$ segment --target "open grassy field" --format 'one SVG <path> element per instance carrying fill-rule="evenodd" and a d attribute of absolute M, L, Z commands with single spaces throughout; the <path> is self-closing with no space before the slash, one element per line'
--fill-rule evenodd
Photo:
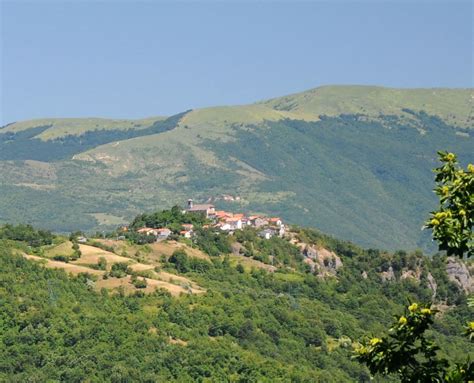
<path fill-rule="evenodd" d="M 115 254 L 127 254 L 128 257 L 133 257 L 137 254 L 148 263 L 153 264 L 159 264 L 161 256 L 170 257 L 175 250 L 182 249 L 191 257 L 209 260 L 209 256 L 200 250 L 189 246 L 183 243 L 177 242 L 172 240 L 153 243 L 145 245 L 135 245 L 131 244 L 127 241 L 104 239 L 97 239 L 96 241 L 113 249 Z"/>
<path fill-rule="evenodd" d="M 97 264 L 100 258 L 105 258 L 109 266 L 115 263 L 121 263 L 136 262 L 129 258 L 117 255 L 117 254 L 89 245 L 84 245 L 79 245 L 82 256 L 77 260 L 73 263 L 80 264 Z"/>
<path fill-rule="evenodd" d="M 263 269 L 272 272 L 276 270 L 276 267 L 264 263 L 251 258 L 250 258 L 240 255 L 230 254 L 232 255 L 229 255 L 231 265 L 236 266 L 237 264 L 241 264 L 247 272 L 251 271 L 252 268 L 259 269 Z"/>
<path fill-rule="evenodd" d="M 470 128 L 474 126 L 467 120 L 473 105 L 473 89 L 450 89 L 442 88 L 420 89 L 396 89 L 374 86 L 342 86 L 325 86 L 294 94 L 261 102 L 272 109 L 288 111 L 294 114 L 310 115 L 314 119 L 321 115 L 334 116 L 342 114 L 362 114 L 376 117 L 380 115 L 396 115 L 409 116 L 405 109 L 422 110 L 431 115 L 436 116 L 453 125 Z"/>
<path fill-rule="evenodd" d="M 98 276 L 102 276 L 104 273 L 104 271 L 91 269 L 91 268 L 75 264 L 67 263 L 53 260 L 33 255 L 24 254 L 24 257 L 31 260 L 37 261 L 45 265 L 45 267 L 50 268 L 57 269 L 61 269 L 69 273 L 76 275 L 82 273 L 87 273 L 92 274 Z"/>
<path fill-rule="evenodd" d="M 139 290 L 149 293 L 154 291 L 158 288 L 164 289 L 170 292 L 173 296 L 177 296 L 181 294 L 201 294 L 207 291 L 188 278 L 178 275 L 163 271 L 155 271 L 155 267 L 160 265 L 159 259 L 162 253 L 158 249 L 165 249 L 168 256 L 171 255 L 170 249 L 181 248 L 176 244 L 171 244 L 168 246 L 160 246 L 154 250 L 149 250 L 151 255 L 149 264 L 140 263 L 135 259 L 119 255 L 113 252 L 102 249 L 94 246 L 81 244 L 79 246 L 81 253 L 81 257 L 75 261 L 67 263 L 50 259 L 55 256 L 60 255 L 68 256 L 72 254 L 72 243 L 68 240 L 56 246 L 49 246 L 42 256 L 23 254 L 25 258 L 39 262 L 48 268 L 61 269 L 68 273 L 75 275 L 86 273 L 96 276 L 95 289 L 99 290 L 102 288 L 113 290 L 117 290 L 120 286 L 127 293 L 132 293 Z M 146 272 L 147 287 L 143 289 L 136 288 L 131 281 L 131 275 L 121 278 L 108 277 L 107 279 L 103 279 L 104 275 L 106 271 L 96 269 L 92 267 L 98 263 L 100 258 L 104 258 L 107 262 L 107 271 L 109 271 L 114 263 L 128 263 L 130 268 L 135 272 Z M 102 242 L 122 252 L 126 249 L 131 250 L 140 250 L 141 246 L 134 246 L 128 245 L 123 241 L 103 240 Z M 200 257 L 204 256 L 196 252 Z"/>
<path fill-rule="evenodd" d="M 209 256 L 200 250 L 195 248 L 191 248 L 191 247 L 185 244 L 174 241 L 162 241 L 164 242 L 154 243 L 149 246 L 152 250 L 151 254 L 155 255 L 162 254 L 167 257 L 171 256 L 174 251 L 181 249 L 185 251 L 189 257 L 192 257 L 209 260 Z"/>
<path fill-rule="evenodd" d="M 164 289 L 171 293 L 171 295 L 175 296 L 179 296 L 181 294 L 198 293 L 202 293 L 205 291 L 191 288 L 187 288 L 180 285 L 154 279 L 149 278 L 145 278 L 147 282 L 147 287 L 140 290 L 146 293 L 150 293 L 154 291 L 159 288 Z M 131 281 L 131 277 L 129 276 L 122 278 L 111 278 L 104 280 L 103 278 L 96 283 L 96 287 L 99 289 L 104 288 L 114 290 L 119 289 L 117 288 L 122 287 L 126 293 L 132 293 L 138 290 L 133 285 Z"/>
<path fill-rule="evenodd" d="M 50 140 L 69 135 L 80 135 L 86 132 L 100 129 L 107 130 L 142 129 L 150 126 L 156 121 L 162 120 L 167 117 L 151 117 L 137 120 L 117 119 L 91 118 L 50 118 L 30 120 L 26 121 L 16 122 L 4 128 L 1 132 L 17 132 L 29 129 L 39 126 L 49 126 L 49 128 L 36 137 L 45 140 Z"/>
<path fill-rule="evenodd" d="M 50 246 L 44 250 L 44 256 L 48 258 L 52 258 L 56 256 L 70 256 L 72 255 L 74 251 L 72 248 L 72 242 L 68 241 L 67 241 L 55 246 Z"/>

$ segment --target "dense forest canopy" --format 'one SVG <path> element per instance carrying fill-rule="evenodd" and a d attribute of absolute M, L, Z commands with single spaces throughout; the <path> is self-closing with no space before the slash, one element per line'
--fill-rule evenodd
<path fill-rule="evenodd" d="M 333 277 L 319 277 L 303 266 L 301 253 L 292 250 L 292 244 L 281 238 L 266 242 L 246 229 L 232 239 L 254 250 L 255 254 L 241 254 L 241 258 L 276 256 L 282 265 L 274 272 L 232 264 L 224 254 L 211 256 L 209 260 L 195 259 L 183 250 L 162 261 L 163 270 L 190 278 L 207 290 L 203 295 L 185 294 L 175 298 L 162 289 L 148 295 L 138 291 L 131 295 L 105 290 L 94 292 L 94 276 L 85 274 L 72 277 L 62 271 L 48 269 L 18 255 L 24 251 L 38 254 L 49 245 L 32 248 L 25 246 L 31 237 L 20 239 L 7 235 L 0 243 L 0 297 L 2 305 L 0 316 L 0 381 L 109 381 L 113 382 L 144 381 L 184 381 L 297 382 L 370 381 L 367 369 L 352 359 L 353 351 L 362 337 L 382 331 L 409 300 L 422 302 L 431 300 L 445 308 L 436 320 L 430 336 L 442 347 L 442 355 L 450 360 L 460 359 L 472 347 L 460 331 L 471 312 L 466 303 L 466 293 L 450 280 L 446 271 L 446 257 L 439 255 L 429 259 L 420 252 L 387 252 L 364 249 L 325 235 L 315 230 L 295 227 L 294 232 L 301 241 L 334 251 L 344 264 Z M 393 269 L 394 279 L 384 281 L 382 274 Z M 420 278 L 403 278 L 409 270 L 418 274 Z M 431 277 L 437 282 L 436 293 L 429 286 Z M 21 227 L 10 227 L 10 231 L 30 232 Z M 42 232 L 34 231 L 37 240 L 43 238 Z M 114 271 L 129 272 L 117 266 Z"/>

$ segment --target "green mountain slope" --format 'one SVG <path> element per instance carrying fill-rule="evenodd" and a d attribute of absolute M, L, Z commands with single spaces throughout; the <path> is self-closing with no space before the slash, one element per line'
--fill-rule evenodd
<path fill-rule="evenodd" d="M 243 267 L 250 258 L 235 254 L 193 259 L 181 253 L 180 264 L 165 256 L 158 256 L 160 272 L 197 282 L 206 289 L 204 294 L 185 293 L 174 297 L 165 290 L 127 293 L 125 289 L 97 289 L 101 283 L 124 277 L 114 275 L 109 267 L 109 276 L 78 271 L 69 276 L 63 271 L 45 268 L 49 252 L 59 248 L 71 250 L 71 242 L 25 226 L 0 228 L 0 294 L 2 305 L 0 318 L 0 381 L 122 381 L 211 382 L 234 381 L 259 382 L 370 382 L 368 370 L 351 358 L 359 340 L 384 332 L 395 315 L 401 315 L 407 300 L 420 302 L 431 300 L 443 309 L 429 335 L 441 348 L 438 354 L 451 362 L 464 360 L 473 349 L 466 337 L 462 336 L 463 327 L 472 314 L 467 304 L 466 294 L 447 272 L 448 260 L 443 256 L 425 257 L 420 252 L 390 254 L 361 248 L 323 235 L 311 229 L 297 229 L 294 239 L 339 261 L 322 265 L 312 274 L 299 249 L 288 240 L 275 237 L 267 241 L 248 234 L 232 238 L 243 245 L 252 247 L 267 258 L 276 252 L 280 261 L 275 272 Z M 151 262 L 150 247 L 140 246 L 137 251 L 145 262 Z M 121 251 L 114 256 L 135 263 L 134 254 Z M 76 265 L 57 260 L 55 267 Z M 110 241 L 120 246 L 128 246 L 126 241 Z M 322 271 L 327 268 L 332 271 L 329 276 Z M 381 382 L 393 380 L 375 377 Z M 78 260 L 87 256 L 84 252 Z"/>
<path fill-rule="evenodd" d="M 427 257 L 418 252 L 392 254 L 361 248 L 323 235 L 311 229 L 297 229 L 294 239 L 339 261 L 339 266 L 330 262 L 324 267 L 332 271 L 331 276 L 323 273 L 323 262 L 313 275 L 298 248 L 288 240 L 274 237 L 270 241 L 247 235 L 235 236 L 233 240 L 256 249 L 259 242 L 266 242 L 258 251 L 267 257 L 276 251 L 279 259 L 288 259 L 272 273 L 258 268 L 237 267 L 250 259 L 242 255 L 217 255 L 206 258 L 193 258 L 181 253 L 181 263 L 164 256 L 157 257 L 160 272 L 197 282 L 206 293 L 186 293 L 173 297 L 165 290 L 144 293 L 142 289 L 129 295 L 124 288 L 115 290 L 97 289 L 101 283 L 119 278 L 110 271 L 107 276 L 76 271 L 76 276 L 44 267 L 46 260 L 34 262 L 24 259 L 25 252 L 30 254 L 27 258 L 40 259 L 59 246 L 72 250 L 70 242 L 24 226 L 20 228 L 0 228 L 0 345 L 0 381 L 13 382 L 36 381 L 80 381 L 248 382 L 364 382 L 372 380 L 367 370 L 352 358 L 359 341 L 385 332 L 395 315 L 401 315 L 408 300 L 420 302 L 431 300 L 442 309 L 428 335 L 441 347 L 437 354 L 450 362 L 463 361 L 474 351 L 462 328 L 473 314 L 467 303 L 467 296 L 447 271 L 448 260 L 442 256 Z M 150 248 L 144 245 L 136 251 L 149 263 Z M 137 257 L 124 251 L 114 257 Z M 377 382 L 394 381 L 377 376 Z M 56 264 L 75 266 L 61 261 Z M 79 260 L 87 256 L 84 251 Z"/>
<path fill-rule="evenodd" d="M 327 115 L 334 116 L 342 114 L 362 114 L 372 116 L 386 115 L 409 116 L 405 109 L 419 111 L 423 110 L 428 114 L 438 117 L 447 123 L 461 127 L 472 127 L 472 89 L 445 89 L 441 88 L 425 89 L 394 89 L 370 86 L 326 86 L 300 93 L 263 102 L 265 105 L 277 110 L 288 111 L 293 113 L 311 116 Z"/>
<path fill-rule="evenodd" d="M 149 127 L 155 122 L 165 119 L 167 117 L 151 117 L 151 118 L 136 120 L 115 119 L 91 118 L 66 118 L 38 119 L 12 123 L 3 128 L 2 133 L 8 132 L 13 133 L 31 129 L 40 126 L 48 126 L 46 130 L 35 137 L 44 140 L 50 140 L 69 135 L 78 136 L 87 132 L 101 130 L 114 130 L 141 129 Z"/>
<path fill-rule="evenodd" d="M 289 222 L 316 226 L 325 231 L 367 246 L 390 248 L 431 248 L 428 234 L 420 230 L 423 220 L 435 202 L 432 192 L 432 169 L 435 165 L 436 149 L 454 150 L 465 163 L 474 161 L 472 101 L 472 89 L 425 89 L 405 90 L 375 87 L 337 86 L 319 88 L 298 94 L 249 105 L 218 107 L 195 110 L 133 129 L 98 129 L 96 120 L 89 128 L 83 123 L 78 137 L 59 124 L 54 127 L 41 128 L 46 121 L 10 125 L 0 131 L 0 148 L 9 148 L 16 143 L 20 149 L 37 144 L 33 150 L 14 150 L 9 154 L 0 154 L 0 220 L 40 223 L 52 229 L 100 229 L 129 218 L 139 211 L 168 206 L 168 201 L 183 201 L 190 197 L 203 201 L 224 194 L 240 195 L 241 201 L 232 203 L 216 201 L 217 205 L 231 209 L 279 214 Z M 38 201 L 32 209 L 27 208 L 31 201 Z M 68 214 L 60 206 L 69 206 Z"/>

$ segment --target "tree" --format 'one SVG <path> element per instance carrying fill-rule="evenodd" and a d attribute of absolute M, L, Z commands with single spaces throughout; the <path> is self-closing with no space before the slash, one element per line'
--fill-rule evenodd
<path fill-rule="evenodd" d="M 107 268 L 107 261 L 105 257 L 100 257 L 98 261 L 98 269 L 101 270 L 106 270 Z"/>
<path fill-rule="evenodd" d="M 111 268 L 110 275 L 111 277 L 120 278 L 121 278 L 126 276 L 128 271 L 128 263 L 122 262 L 121 263 L 117 263 L 113 264 Z"/>
<path fill-rule="evenodd" d="M 0 239 L 5 239 L 17 241 L 22 241 L 26 242 L 30 246 L 36 248 L 46 245 L 49 245 L 53 243 L 54 236 L 51 232 L 43 230 L 38 230 L 34 229 L 31 225 L 19 225 L 15 226 L 13 225 L 7 224 L 0 227 Z"/>
<path fill-rule="evenodd" d="M 169 259 L 169 262 L 174 264 L 176 270 L 182 273 L 186 273 L 186 272 L 190 271 L 190 266 L 189 259 L 185 251 L 181 249 L 177 249 L 179 250 L 175 250 Z"/>
<path fill-rule="evenodd" d="M 356 358 L 361 362 L 366 364 L 372 374 L 378 373 L 383 375 L 398 374 L 402 382 L 465 382 L 474 380 L 474 364 L 468 359 L 464 364 L 458 363 L 450 367 L 447 360 L 436 355 L 439 347 L 425 337 L 425 331 L 433 324 L 433 320 L 436 310 L 431 309 L 431 304 L 421 305 L 413 302 L 408 308 L 407 313 L 399 318 L 389 331 L 389 335 L 381 338 L 375 337 L 366 342 L 356 350 Z M 440 250 L 445 250 L 447 254 L 463 258 L 465 254 L 469 258 L 474 252 L 474 239 L 472 231 L 474 217 L 474 165 L 469 164 L 466 171 L 460 167 L 455 154 L 441 151 L 437 152 L 443 165 L 435 169 L 437 187 L 433 190 L 441 198 L 438 210 L 433 212 L 425 226 L 432 229 L 434 238 L 438 243 Z M 466 330 L 466 334 L 473 342 L 474 322 L 470 322 Z"/>
<path fill-rule="evenodd" d="M 474 237 L 472 229 L 474 222 L 474 164 L 469 164 L 466 171 L 459 166 L 456 154 L 440 151 L 438 154 L 442 165 L 434 170 L 436 174 L 435 180 L 437 185 L 434 191 L 439 197 L 440 200 L 438 210 L 431 212 L 430 218 L 426 223 L 426 227 L 432 229 L 433 238 L 438 242 L 439 250 L 445 250 L 448 255 L 454 255 L 463 258 L 466 254 L 468 258 L 474 254 Z"/>
<path fill-rule="evenodd" d="M 474 365 L 469 359 L 463 364 L 457 364 L 450 367 L 446 359 L 437 357 L 438 346 L 426 338 L 424 334 L 433 322 L 436 311 L 428 306 L 414 303 L 408 307 L 407 312 L 397 319 L 389 331 L 389 335 L 381 338 L 374 337 L 364 343 L 356 349 L 356 359 L 366 364 L 372 374 L 380 374 L 384 375 L 395 374 L 399 375 L 401 382 L 420 382 L 424 383 L 439 382 L 458 383 L 474 380 Z M 474 321 L 468 325 L 466 333 L 472 341 L 472 332 L 474 328 Z"/>
<path fill-rule="evenodd" d="M 147 286 L 147 281 L 144 277 L 140 279 L 134 274 L 133 276 L 132 274 L 131 281 L 132 283 L 135 287 L 140 289 L 148 287 Z"/>

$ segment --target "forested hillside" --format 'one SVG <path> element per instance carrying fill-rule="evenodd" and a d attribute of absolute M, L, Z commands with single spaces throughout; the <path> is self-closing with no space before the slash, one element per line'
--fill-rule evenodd
<path fill-rule="evenodd" d="M 472 135 L 472 89 L 392 89 L 375 87 L 337 86 L 318 88 L 302 93 L 249 105 L 207 108 L 189 111 L 167 118 L 160 117 L 134 121 L 89 119 L 42 120 L 14 123 L 0 129 L 0 222 L 28 222 L 56 230 L 107 230 L 127 221 L 139 212 L 168 207 L 168 202 L 193 198 L 198 201 L 216 200 L 218 207 L 233 210 L 281 215 L 288 222 L 319 227 L 324 231 L 366 246 L 393 249 L 434 249 L 427 235 L 420 230 L 426 212 L 434 206 L 435 198 L 427 186 L 432 178 L 431 170 L 436 164 L 436 151 L 441 149 L 457 152 L 462 163 L 474 162 Z M 218 200 L 224 194 L 241 197 L 235 202 Z"/>
<path fill-rule="evenodd" d="M 206 382 L 288 382 L 337 382 L 369 381 L 369 372 L 352 358 L 358 340 L 382 331 L 392 321 L 393 315 L 401 313 L 408 300 L 423 302 L 433 300 L 441 310 L 429 335 L 441 346 L 440 354 L 452 361 L 464 358 L 473 348 L 462 334 L 462 328 L 473 312 L 467 307 L 465 291 L 448 277 L 446 257 L 427 258 L 420 253 L 392 253 L 362 249 L 352 244 L 334 239 L 312 229 L 294 228 L 289 239 L 272 238 L 267 246 L 259 246 L 260 239 L 247 234 L 230 239 L 257 250 L 262 259 L 275 255 L 279 265 L 273 273 L 261 267 L 239 266 L 249 255 L 227 256 L 223 253 L 191 263 L 191 247 L 181 256 L 160 256 L 160 269 L 194 281 L 205 289 L 205 293 L 184 293 L 174 297 L 167 291 L 125 293 L 123 289 L 95 289 L 100 280 L 91 273 L 78 273 L 69 277 L 64 271 L 48 269 L 23 257 L 56 257 L 68 247 L 66 239 L 26 226 L 8 226 L 0 231 L 0 380 L 12 382 L 37 381 L 100 381 L 123 382 L 133 381 Z M 334 252 L 342 264 L 330 274 L 315 272 L 304 266 L 304 259 L 290 239 Z M 95 244 L 111 251 L 121 251 L 122 257 L 134 256 L 123 251 L 126 241 L 109 241 Z M 152 253 L 142 244 L 132 261 L 150 262 Z M 79 260 L 88 255 L 78 254 Z"/>

